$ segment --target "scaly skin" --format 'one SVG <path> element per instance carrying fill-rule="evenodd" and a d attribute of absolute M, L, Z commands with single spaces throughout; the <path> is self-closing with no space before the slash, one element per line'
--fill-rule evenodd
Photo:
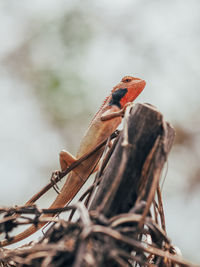
<path fill-rule="evenodd" d="M 82 140 L 77 154 L 76 159 L 71 159 L 67 162 L 66 156 L 67 152 L 61 151 L 60 155 L 60 159 L 61 165 L 62 170 L 66 169 L 73 161 L 79 158 L 85 154 L 89 151 L 93 149 L 100 143 L 105 140 L 116 130 L 122 119 L 120 116 L 112 118 L 108 120 L 102 120 L 102 117 L 118 112 L 125 107 L 126 104 L 135 100 L 135 99 L 141 92 L 145 86 L 145 81 L 140 79 L 129 76 L 125 76 L 120 83 L 113 88 L 110 95 L 106 99 L 103 104 L 95 115 L 86 132 Z M 104 148 L 102 148 L 82 163 L 77 167 L 69 174 L 65 183 L 60 193 L 50 207 L 51 208 L 61 208 L 67 205 L 74 197 L 78 192 L 95 168 L 98 163 L 101 156 Z M 4 240 L 0 242 L 0 247 L 9 245 L 17 242 L 24 239 L 32 234 L 38 230 L 47 223 L 41 223 L 36 227 L 33 225 L 28 228 L 28 229 L 12 238 L 10 241 Z M 42 218 L 49 217 L 53 217 L 53 214 L 49 214 L 47 215 L 43 215 Z M 70 154 L 67 156 L 72 157 Z"/>

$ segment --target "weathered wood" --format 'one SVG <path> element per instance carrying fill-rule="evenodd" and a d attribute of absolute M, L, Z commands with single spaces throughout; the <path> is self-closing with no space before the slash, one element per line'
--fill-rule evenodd
<path fill-rule="evenodd" d="M 128 129 L 128 145 L 124 146 L 122 145 L 126 134 L 124 129 L 114 152 L 103 175 L 103 180 L 99 187 L 97 192 L 91 205 L 90 210 L 97 210 L 102 213 L 107 217 L 122 213 L 128 212 L 134 205 L 138 196 L 140 191 L 145 188 L 142 199 L 147 201 L 150 189 L 155 175 L 159 177 L 164 164 L 173 142 L 175 133 L 173 128 L 168 123 L 164 122 L 162 114 L 152 106 L 148 104 L 136 104 L 132 109 L 127 123 Z"/>

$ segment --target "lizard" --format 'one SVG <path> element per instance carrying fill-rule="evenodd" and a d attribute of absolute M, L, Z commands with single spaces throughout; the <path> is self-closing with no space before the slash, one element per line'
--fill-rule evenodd
<path fill-rule="evenodd" d="M 95 148 L 100 143 L 106 140 L 118 127 L 122 120 L 122 114 L 128 103 L 133 102 L 143 90 L 146 84 L 145 80 L 126 75 L 111 91 L 110 95 L 107 96 L 100 108 L 94 116 L 80 144 L 76 157 L 64 150 L 61 151 L 59 157 L 61 170 L 64 171 L 74 162 L 89 151 Z M 69 173 L 67 179 L 58 195 L 49 208 L 50 209 L 62 208 L 68 204 L 75 196 L 91 174 L 98 169 L 98 163 L 103 153 L 104 147 L 97 151 L 90 157 L 81 163 Z M 24 239 L 31 235 L 44 226 L 48 222 L 40 222 L 37 226 L 33 225 L 17 235 L 11 238 L 0 241 L 0 247 L 6 246 L 15 243 Z M 46 214 L 41 216 L 42 218 L 55 216 L 55 214 Z"/>

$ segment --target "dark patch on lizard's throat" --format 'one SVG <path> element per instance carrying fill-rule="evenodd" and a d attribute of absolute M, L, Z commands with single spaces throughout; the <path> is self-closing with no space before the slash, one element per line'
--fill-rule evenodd
<path fill-rule="evenodd" d="M 120 89 L 119 89 L 112 93 L 112 98 L 109 103 L 109 105 L 115 105 L 119 107 L 120 109 L 121 107 L 120 100 L 124 97 L 128 90 L 127 89 L 127 88 L 122 89 L 121 87 Z"/>

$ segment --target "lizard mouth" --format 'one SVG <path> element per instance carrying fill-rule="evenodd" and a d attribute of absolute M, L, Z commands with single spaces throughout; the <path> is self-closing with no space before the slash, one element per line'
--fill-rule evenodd
<path fill-rule="evenodd" d="M 139 83 L 143 84 L 145 86 L 146 85 L 146 81 L 141 79 L 137 79 L 137 77 L 134 81 L 134 83 L 138 84 Z"/>

